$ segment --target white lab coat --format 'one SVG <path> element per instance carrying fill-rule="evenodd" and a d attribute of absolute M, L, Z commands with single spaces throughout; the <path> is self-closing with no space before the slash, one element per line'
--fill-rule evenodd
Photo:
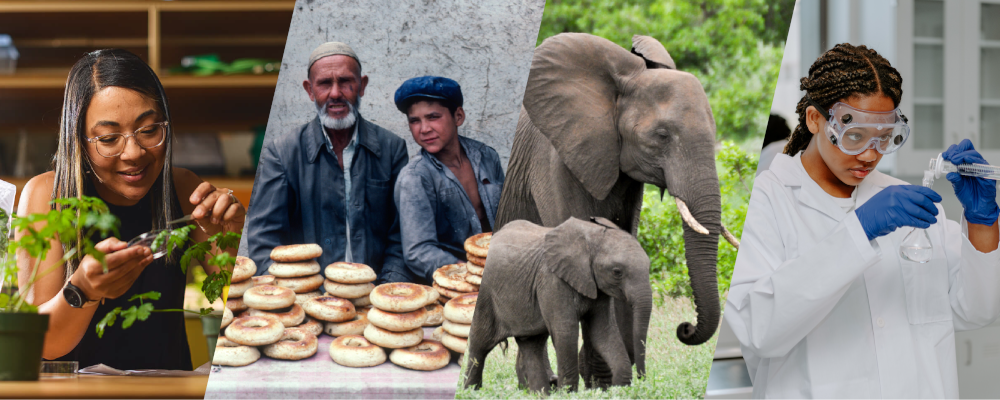
<path fill-rule="evenodd" d="M 928 229 L 934 247 L 932 260 L 924 265 L 902 259 L 897 248 L 911 228 L 905 227 L 869 242 L 854 211 L 846 212 L 805 172 L 799 156 L 776 156 L 770 169 L 756 178 L 724 315 L 739 340 L 754 387 L 754 398 L 955 398 L 959 397 L 954 331 L 980 328 L 993 322 L 1000 313 L 1000 250 L 985 254 L 974 249 L 959 223 L 946 220 L 939 204 L 938 223 Z M 873 170 L 857 189 L 857 208 L 886 186 L 906 183 Z"/>

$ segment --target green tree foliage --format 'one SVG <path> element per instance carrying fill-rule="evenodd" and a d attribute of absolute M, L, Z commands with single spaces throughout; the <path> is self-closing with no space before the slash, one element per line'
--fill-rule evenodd
<path fill-rule="evenodd" d="M 695 74 L 703 84 L 715 115 L 718 138 L 741 141 L 763 135 L 795 0 L 547 0 L 537 44 L 547 38 L 563 32 L 582 32 L 604 37 L 629 50 L 633 34 L 648 35 L 663 43 L 680 70 Z"/>
<path fill-rule="evenodd" d="M 655 292 L 662 296 L 692 296 L 685 257 L 682 222 L 674 200 L 667 194 L 661 202 L 658 188 L 647 184 L 643 200 L 643 209 L 640 220 L 638 239 L 651 261 L 651 281 Z M 722 195 L 722 222 L 737 238 L 741 237 L 751 190 L 758 162 L 758 155 L 743 150 L 732 141 L 724 141 L 717 153 L 717 168 L 720 173 L 720 187 Z M 736 249 L 720 237 L 718 252 L 717 277 L 720 294 L 728 290 L 737 253 Z"/>

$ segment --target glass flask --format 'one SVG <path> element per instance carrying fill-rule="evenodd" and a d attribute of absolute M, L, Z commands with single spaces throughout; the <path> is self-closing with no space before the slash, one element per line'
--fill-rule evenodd
<path fill-rule="evenodd" d="M 919 263 L 926 263 L 931 259 L 933 252 L 933 247 L 931 243 L 930 237 L 926 229 L 913 228 L 909 234 L 901 242 L 899 250 L 902 257 L 907 260 Z M 924 187 L 930 188 L 933 186 L 934 172 L 929 170 L 924 172 L 924 177 L 922 183 Z"/>

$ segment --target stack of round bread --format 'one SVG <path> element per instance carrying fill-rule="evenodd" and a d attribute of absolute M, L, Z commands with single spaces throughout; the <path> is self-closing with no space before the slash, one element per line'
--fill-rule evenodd
<path fill-rule="evenodd" d="M 373 283 L 377 278 L 376 274 L 372 268 L 364 264 L 341 262 L 336 262 L 327 266 L 324 270 L 326 280 L 322 283 L 327 295 L 349 300 L 356 307 L 366 307 L 371 305 L 369 294 L 375 287 Z"/>
<path fill-rule="evenodd" d="M 250 258 L 239 256 L 236 259 L 227 296 L 226 307 L 234 313 L 244 312 L 247 308 L 243 300 L 243 296 L 246 291 L 254 286 L 254 279 L 250 279 L 256 274 L 256 265 Z"/>
<path fill-rule="evenodd" d="M 444 307 L 444 316 L 445 320 L 440 331 L 435 331 L 435 336 L 440 335 L 440 340 L 445 347 L 458 353 L 465 354 L 467 347 L 467 342 L 475 309 L 478 293 L 469 293 L 454 298 L 448 301 Z"/>
<path fill-rule="evenodd" d="M 364 327 L 362 335 L 354 334 L 339 337 L 331 343 L 329 353 L 334 362 L 351 367 L 367 367 L 382 364 L 386 359 L 384 348 L 392 349 L 388 359 L 395 364 L 406 368 L 418 370 L 435 370 L 445 367 L 450 361 L 451 356 L 440 342 L 424 340 L 423 327 L 428 321 L 428 317 L 437 304 L 438 293 L 425 286 L 409 283 L 388 283 L 374 288 L 369 295 L 370 301 L 373 306 L 367 313 L 368 324 Z"/>
<path fill-rule="evenodd" d="M 321 296 L 319 289 L 323 284 L 324 279 L 321 273 L 320 266 L 314 259 L 322 255 L 322 248 L 316 244 L 301 244 L 295 245 L 278 246 L 273 249 L 270 256 L 273 261 L 267 271 L 274 276 L 272 285 L 288 288 L 294 292 L 296 297 L 295 304 L 301 305 L 307 299 Z"/>
<path fill-rule="evenodd" d="M 269 357 L 288 360 L 298 360 L 310 357 L 316 353 L 318 346 L 316 335 L 322 331 L 322 327 L 315 321 L 309 321 L 304 324 L 304 309 L 295 303 L 295 296 L 291 289 L 270 285 L 252 286 L 243 295 L 243 302 L 248 309 L 238 318 L 233 319 L 232 312 L 228 307 L 224 312 L 222 325 L 225 329 L 225 336 L 220 337 L 213 361 L 216 365 L 244 366 L 256 361 L 260 356 L 261 351 Z"/>
<path fill-rule="evenodd" d="M 479 289 L 479 285 L 471 282 L 469 278 L 474 276 L 473 280 L 480 283 L 479 275 L 471 274 L 467 267 L 467 263 L 459 263 L 446 265 L 439 268 L 433 273 L 433 287 L 441 296 L 442 302 L 446 302 L 452 299 L 468 293 L 478 293 Z"/>
<path fill-rule="evenodd" d="M 492 232 L 485 232 L 468 238 L 464 244 L 464 247 L 467 252 L 467 261 L 466 266 L 468 273 L 465 277 L 467 282 L 477 285 L 481 285 L 481 278 L 483 274 L 487 257 L 490 241 L 492 236 Z"/>

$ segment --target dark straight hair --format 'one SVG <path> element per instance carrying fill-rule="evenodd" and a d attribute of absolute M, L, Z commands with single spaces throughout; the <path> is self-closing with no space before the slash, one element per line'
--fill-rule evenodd
<path fill-rule="evenodd" d="M 120 49 L 104 49 L 88 53 L 73 66 L 68 76 L 64 94 L 64 101 L 60 121 L 58 149 L 53 161 L 54 179 L 52 198 L 80 198 L 84 193 L 86 174 L 98 179 L 92 169 L 91 161 L 85 147 L 86 129 L 85 116 L 94 94 L 107 87 L 113 86 L 133 90 L 154 101 L 165 120 L 170 121 L 169 109 L 162 85 L 152 69 L 139 57 L 129 51 Z M 165 159 L 159 179 L 163 184 L 152 186 L 152 226 L 156 229 L 166 228 L 166 222 L 176 218 L 172 200 L 174 191 L 173 187 L 171 153 L 172 129 L 168 124 L 165 135 Z M 67 262 L 66 280 L 75 270 L 82 255 Z M 63 244 L 64 252 L 68 245 Z"/>

